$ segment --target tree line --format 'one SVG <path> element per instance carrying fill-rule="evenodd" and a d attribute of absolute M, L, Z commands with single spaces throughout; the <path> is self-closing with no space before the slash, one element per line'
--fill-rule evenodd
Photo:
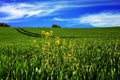
<path fill-rule="evenodd" d="M 56 24 L 54 24 L 53 23 L 52 28 L 60 28 L 62 27 Z"/>
<path fill-rule="evenodd" d="M 9 27 L 11 26 L 5 23 L 0 23 L 0 27 Z M 60 28 L 62 27 L 56 24 L 54 24 L 53 23 L 52 28 Z"/>
<path fill-rule="evenodd" d="M 0 23 L 0 27 L 9 27 L 11 26 L 5 23 Z"/>

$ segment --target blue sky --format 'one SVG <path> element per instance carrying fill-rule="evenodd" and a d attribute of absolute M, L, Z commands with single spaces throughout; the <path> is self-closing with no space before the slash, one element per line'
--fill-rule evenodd
<path fill-rule="evenodd" d="M 54 24 L 60 25 L 61 27 L 68 28 L 77 28 L 100 27 L 107 27 L 116 26 L 120 26 L 120 0 L 0 0 L 0 22 L 8 23 L 9 24 L 13 27 L 51 27 L 53 23 Z"/>

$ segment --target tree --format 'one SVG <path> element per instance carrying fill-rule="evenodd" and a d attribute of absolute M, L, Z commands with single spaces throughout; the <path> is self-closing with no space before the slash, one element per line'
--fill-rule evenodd
<path fill-rule="evenodd" d="M 60 28 L 62 27 L 55 24 L 54 25 L 53 23 L 52 28 Z"/>
<path fill-rule="evenodd" d="M 5 23 L 0 23 L 0 27 L 9 27 L 11 26 Z"/>

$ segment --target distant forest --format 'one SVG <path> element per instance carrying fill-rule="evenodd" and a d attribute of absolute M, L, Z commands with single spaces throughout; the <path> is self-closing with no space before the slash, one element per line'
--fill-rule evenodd
<path fill-rule="evenodd" d="M 5 23 L 0 23 L 0 27 L 9 27 L 11 26 Z"/>

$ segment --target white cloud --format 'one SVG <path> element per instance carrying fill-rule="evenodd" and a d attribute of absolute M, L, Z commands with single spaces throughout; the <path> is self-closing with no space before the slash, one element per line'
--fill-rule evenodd
<path fill-rule="evenodd" d="M 96 27 L 105 27 L 116 26 L 120 26 L 120 13 L 115 13 L 117 14 L 113 13 L 101 13 L 99 14 L 93 14 L 84 16 L 80 18 L 80 23 L 87 24 L 89 24 Z"/>
<path fill-rule="evenodd" d="M 55 17 L 53 20 L 60 21 L 69 21 L 67 19 L 63 19 Z"/>
<path fill-rule="evenodd" d="M 95 27 L 107 27 L 120 26 L 120 13 L 101 13 L 97 14 L 91 14 L 83 16 L 76 18 L 57 18 L 57 17 L 52 20 L 59 21 L 66 21 L 72 24 L 77 24 L 75 25 L 79 24 L 77 25 L 84 24 L 91 25 Z"/>
<path fill-rule="evenodd" d="M 60 18 L 56 17 L 51 20 L 60 21 L 64 21 L 71 22 L 75 22 L 81 19 L 77 18 Z"/>
<path fill-rule="evenodd" d="M 1 6 L 0 7 L 0 13 L 4 15 L 5 15 L 5 17 L 1 17 L 0 20 L 10 20 L 23 18 L 27 18 L 33 16 L 44 16 L 49 15 L 56 11 L 61 9 L 62 8 L 64 7 L 57 5 L 59 4 L 55 5 L 52 5 L 48 3 L 49 4 L 42 3 L 44 4 L 37 3 L 32 5 L 32 4 L 19 3 L 15 4 L 11 3 L 13 4 L 5 4 Z"/>
<path fill-rule="evenodd" d="M 8 20 L 20 18 L 24 17 L 25 15 L 30 16 L 37 14 L 39 12 L 40 14 L 40 11 L 37 10 L 33 12 L 33 9 L 31 8 L 35 7 L 33 5 L 23 4 L 15 4 L 17 5 L 13 4 L 5 4 L 7 5 L 3 5 L 0 9 L 0 12 L 7 15 L 5 16 L 7 17 L 2 18 L 2 20 Z"/>

